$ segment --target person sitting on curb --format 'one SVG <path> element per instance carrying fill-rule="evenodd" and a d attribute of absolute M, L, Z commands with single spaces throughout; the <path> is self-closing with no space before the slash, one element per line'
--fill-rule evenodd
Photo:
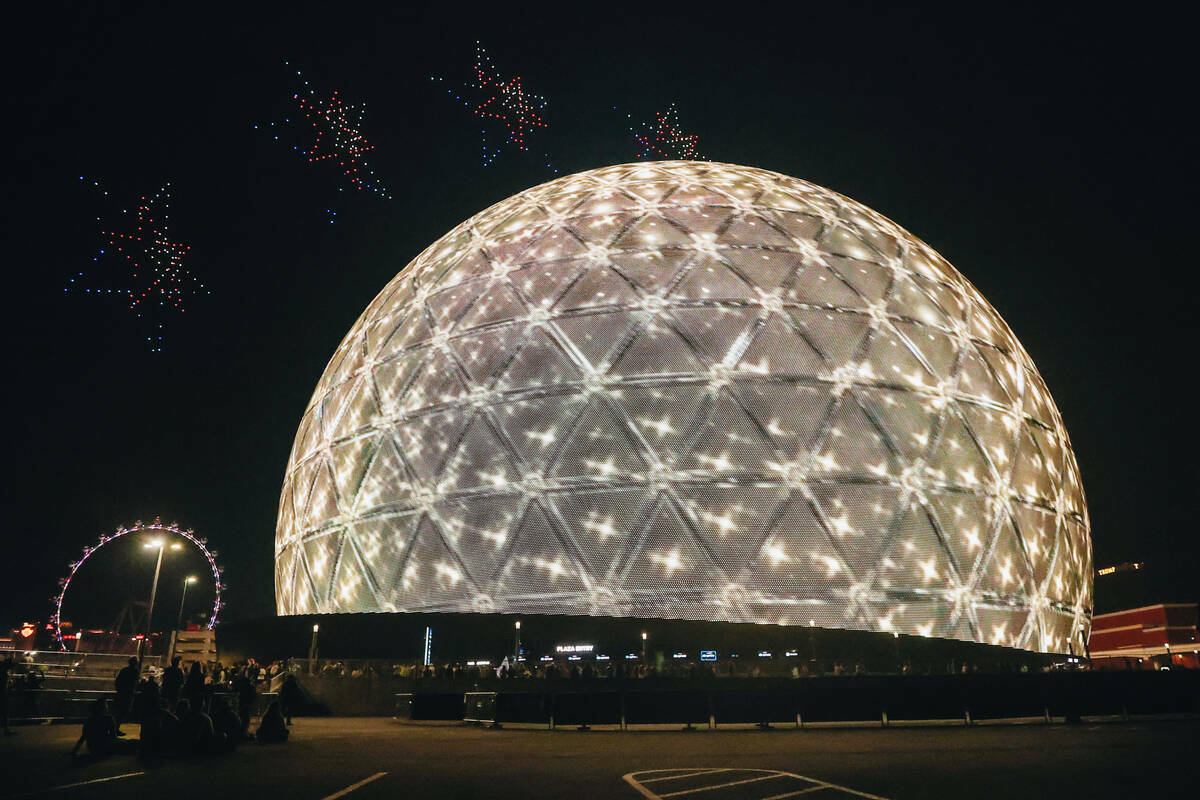
<path fill-rule="evenodd" d="M 181 699 L 178 705 L 180 718 L 178 739 L 180 755 L 195 754 L 199 755 L 211 752 L 214 738 L 214 727 L 211 719 L 204 712 L 201 704 L 192 705 L 187 699 Z"/>
<path fill-rule="evenodd" d="M 89 755 L 100 757 L 110 755 L 119 751 L 130 751 L 137 746 L 135 741 L 118 743 L 116 721 L 110 712 L 108 699 L 100 698 L 93 705 L 88 719 L 84 722 L 81 735 L 68 755 L 75 757 L 80 747 L 86 743 Z M 131 745 L 127 749 L 124 745 Z"/>
<path fill-rule="evenodd" d="M 295 675 L 290 674 L 285 678 L 279 693 L 280 707 L 288 726 L 292 726 L 292 718 L 303 702 L 303 693 L 299 686 Z"/>
<path fill-rule="evenodd" d="M 242 737 L 242 723 L 237 714 L 233 712 L 225 698 L 216 696 L 212 701 L 211 716 L 215 734 L 215 749 L 222 752 L 232 752 L 240 741 Z"/>
<path fill-rule="evenodd" d="M 272 701 L 262 719 L 261 724 L 257 732 L 257 741 L 265 743 L 286 742 L 290 733 L 277 701 Z"/>

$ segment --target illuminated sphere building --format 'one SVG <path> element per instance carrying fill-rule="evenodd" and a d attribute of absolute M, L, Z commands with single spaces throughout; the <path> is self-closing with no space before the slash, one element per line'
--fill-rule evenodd
<path fill-rule="evenodd" d="M 286 470 L 275 543 L 277 608 L 281 614 L 384 611 L 567 614 L 769 623 L 917 634 L 1055 652 L 1083 652 L 1091 614 L 1092 558 L 1085 497 L 1064 423 L 1032 361 L 1000 316 L 966 279 L 932 249 L 880 214 L 824 188 L 765 170 L 716 163 L 650 162 L 596 169 L 530 188 L 476 215 L 430 245 L 379 293 L 337 348 L 303 416 Z"/>

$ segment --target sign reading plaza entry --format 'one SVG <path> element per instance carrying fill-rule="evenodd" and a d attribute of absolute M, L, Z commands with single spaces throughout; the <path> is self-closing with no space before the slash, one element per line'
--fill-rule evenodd
<path fill-rule="evenodd" d="M 589 644 L 566 644 L 562 645 L 557 645 L 555 649 L 559 653 L 589 653 L 593 651 L 595 645 Z"/>
<path fill-rule="evenodd" d="M 717 661 L 717 651 L 713 650 L 700 650 L 700 660 L 704 662 L 710 662 Z"/>

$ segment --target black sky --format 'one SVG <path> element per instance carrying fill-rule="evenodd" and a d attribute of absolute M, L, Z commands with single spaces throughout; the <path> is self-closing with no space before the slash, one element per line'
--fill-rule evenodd
<path fill-rule="evenodd" d="M 265 12 L 205 4 L 71 3 L 8 18 L 6 131 L 5 418 L 12 422 L 1 475 L 0 626 L 46 616 L 57 578 L 97 533 L 158 514 L 206 534 L 227 567 L 230 618 L 273 613 L 272 541 L 283 470 L 301 412 L 334 347 L 375 293 L 421 249 L 469 215 L 552 176 L 535 157 L 512 153 L 483 168 L 477 122 L 429 81 L 431 74 L 464 81 L 480 38 L 498 67 L 548 99 L 548 130 L 531 141 L 566 173 L 636 158 L 623 116 L 647 117 L 674 101 L 707 158 L 768 168 L 829 187 L 879 210 L 931 244 L 982 290 L 1031 353 L 1066 420 L 1088 493 L 1097 563 L 1144 559 L 1152 571 L 1155 600 L 1195 602 L 1197 437 L 1187 376 L 1195 371 L 1194 70 L 1185 38 L 1190 22 L 1142 7 L 1116 16 L 993 4 L 944 10 L 801 3 L 783 17 L 772 5 L 730 4 L 721 15 L 678 3 L 659 15 L 649 4 L 535 7 L 501 4 L 488 13 L 300 3 Z M 78 183 L 79 175 L 100 177 L 118 202 L 174 184 L 173 232 L 192 247 L 189 266 L 214 292 L 173 323 L 161 356 L 138 342 L 144 333 L 118 304 L 62 293 L 68 276 L 91 267 L 101 203 Z M 329 172 L 313 169 L 252 125 L 284 117 L 293 86 L 284 59 L 298 65 L 316 86 L 368 104 L 366 133 L 378 146 L 369 159 L 395 199 L 348 198 L 333 225 L 324 213 L 340 184 Z M 135 566 L 115 589 L 134 592 L 151 578 Z"/>

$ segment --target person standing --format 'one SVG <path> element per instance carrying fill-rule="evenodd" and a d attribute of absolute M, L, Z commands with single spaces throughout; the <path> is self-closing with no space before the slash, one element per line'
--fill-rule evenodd
<path fill-rule="evenodd" d="M 284 680 L 279 692 L 280 709 L 288 726 L 292 725 L 292 718 L 303 701 L 303 693 L 299 686 L 295 675 L 289 673 Z"/>
<path fill-rule="evenodd" d="M 192 662 L 191 668 L 184 684 L 184 692 L 193 710 L 203 710 L 203 703 L 205 692 L 205 675 L 201 661 L 197 660 Z"/>
<path fill-rule="evenodd" d="M 137 657 L 129 657 L 127 666 L 121 669 L 117 674 L 115 679 L 116 701 L 116 736 L 124 735 L 119 726 L 127 719 L 131 711 L 140 673 L 140 665 Z"/>
<path fill-rule="evenodd" d="M 238 715 L 241 721 L 243 738 L 247 735 L 256 702 L 257 691 L 253 681 L 248 678 L 246 674 L 242 674 L 234 681 L 234 689 L 238 698 Z"/>
<path fill-rule="evenodd" d="M 0 661 L 0 724 L 3 728 L 3 735 L 8 736 L 15 735 L 16 732 L 11 730 L 9 726 L 8 694 L 9 688 L 9 676 L 15 665 L 15 660 L 11 654 L 6 658 Z"/>
<path fill-rule="evenodd" d="M 163 696 L 167 699 L 169 708 L 174 708 L 177 704 L 185 678 L 183 671 L 180 666 L 181 656 L 174 656 L 169 667 L 163 672 L 162 683 Z"/>

